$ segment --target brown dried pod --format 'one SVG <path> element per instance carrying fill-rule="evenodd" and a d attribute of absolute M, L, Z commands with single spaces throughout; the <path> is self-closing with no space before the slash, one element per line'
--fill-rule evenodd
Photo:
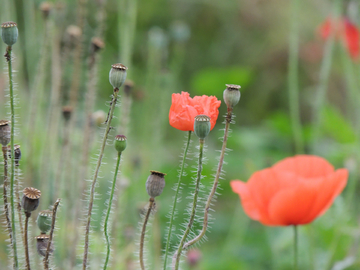
<path fill-rule="evenodd" d="M 41 256 L 45 257 L 48 244 L 50 236 L 46 234 L 40 234 L 40 235 L 35 237 L 36 241 L 36 245 L 38 254 Z M 53 250 L 54 250 L 53 243 L 51 243 L 49 251 L 49 254 L 52 254 Z"/>
<path fill-rule="evenodd" d="M 20 145 L 16 144 L 14 146 L 15 163 L 16 166 L 19 166 L 19 162 L 21 158 L 21 154 Z M 8 155 L 9 159 L 11 159 L 11 147 L 9 144 L 7 147 Z"/>
<path fill-rule="evenodd" d="M 12 122 L 5 120 L 0 120 L 0 144 L 2 144 L 4 146 L 8 145 L 10 143 L 11 137 L 11 130 L 10 123 Z"/>
<path fill-rule="evenodd" d="M 146 188 L 148 195 L 152 198 L 154 198 L 158 196 L 162 193 L 165 186 L 165 181 L 164 177 L 166 174 L 156 171 L 150 171 L 151 173 L 146 182 Z"/>
<path fill-rule="evenodd" d="M 104 42 L 101 38 L 95 37 L 94 36 L 91 40 L 91 50 L 90 48 L 91 52 L 92 52 L 96 53 L 97 52 L 105 47 L 105 43 Z"/>
<path fill-rule="evenodd" d="M 28 187 L 23 190 L 23 195 L 21 203 L 22 208 L 24 209 L 25 213 L 29 214 L 33 211 L 36 210 L 39 204 L 39 199 L 41 195 L 41 191 L 32 187 Z"/>
<path fill-rule="evenodd" d="M 47 2 L 42 2 L 39 7 L 40 10 L 43 14 L 44 19 L 47 19 L 50 13 L 52 7 L 51 3 Z"/>
<path fill-rule="evenodd" d="M 64 119 L 67 121 L 71 118 L 71 115 L 73 110 L 72 106 L 63 106 L 62 111 Z"/>

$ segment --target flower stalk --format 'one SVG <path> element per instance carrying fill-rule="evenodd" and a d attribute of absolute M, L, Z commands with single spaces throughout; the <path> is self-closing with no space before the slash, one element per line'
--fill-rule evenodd
<path fill-rule="evenodd" d="M 298 270 L 298 229 L 297 225 L 295 225 L 293 226 L 294 232 L 294 270 Z"/>
<path fill-rule="evenodd" d="M 198 199 L 199 190 L 201 177 L 202 167 L 203 153 L 204 143 L 204 139 L 199 139 L 199 153 L 198 166 L 196 184 L 194 194 L 192 209 L 188 224 L 181 240 L 177 250 L 173 256 L 173 269 L 177 270 L 179 268 L 179 264 L 181 255 L 186 239 L 189 234 L 195 218 L 196 210 Z"/>
<path fill-rule="evenodd" d="M 141 270 L 145 270 L 145 266 L 143 256 L 144 242 L 146 230 L 146 228 L 149 218 L 150 214 L 154 204 L 154 199 L 152 196 L 149 200 L 149 204 L 148 208 L 144 221 L 142 228 L 140 243 L 140 250 L 139 255 Z"/>
<path fill-rule="evenodd" d="M 164 259 L 164 265 L 163 269 L 166 270 L 168 253 L 169 251 L 169 247 L 171 238 L 173 223 L 175 216 L 175 212 L 178 200 L 179 190 L 180 192 L 180 187 L 186 160 L 187 155 L 191 139 L 191 135 L 192 131 L 188 131 L 187 141 L 186 142 L 182 160 L 180 168 L 179 176 L 174 197 L 174 200 L 171 212 L 171 214 L 169 222 L 169 229 L 166 243 Z"/>

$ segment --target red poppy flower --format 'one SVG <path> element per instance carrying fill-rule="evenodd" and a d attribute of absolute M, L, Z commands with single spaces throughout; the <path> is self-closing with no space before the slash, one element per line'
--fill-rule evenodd
<path fill-rule="evenodd" d="M 217 118 L 219 113 L 218 109 L 221 103 L 215 96 L 196 96 L 193 98 L 190 97 L 189 93 L 185 92 L 181 92 L 181 94 L 176 93 L 172 94 L 172 104 L 170 108 L 169 117 L 169 121 L 171 126 L 180 130 L 185 131 L 194 131 L 194 120 L 195 116 L 202 114 L 206 115 L 210 117 L 211 129 L 215 126 Z"/>
<path fill-rule="evenodd" d="M 327 18 L 325 22 L 319 26 L 319 31 L 321 36 L 325 39 L 329 38 L 331 34 L 334 34 L 336 39 L 343 41 L 351 57 L 355 60 L 359 59 L 360 53 L 360 32 L 357 26 L 352 23 L 348 18 L 345 17 L 337 19 Z"/>
<path fill-rule="evenodd" d="M 299 225 L 310 223 L 316 218 L 324 213 L 330 207 L 334 200 L 342 191 L 346 185 L 349 172 L 345 169 L 334 170 L 333 166 L 324 159 L 320 157 L 308 155 L 299 155 L 294 157 L 284 159 L 271 167 L 254 173 L 247 183 L 236 180 L 230 183 L 234 192 L 239 194 L 245 213 L 251 218 L 260 222 L 265 225 L 276 226 Z"/>

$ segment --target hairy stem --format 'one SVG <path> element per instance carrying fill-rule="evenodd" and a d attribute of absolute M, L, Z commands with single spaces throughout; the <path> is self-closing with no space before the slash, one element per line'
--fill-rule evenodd
<path fill-rule="evenodd" d="M 10 198 L 11 212 L 11 216 L 12 238 L 12 244 L 14 260 L 14 268 L 18 270 L 18 258 L 17 253 L 16 236 L 15 219 L 14 196 L 14 178 L 15 174 L 14 141 L 14 134 L 15 120 L 14 97 L 13 85 L 12 74 L 12 61 L 11 56 L 12 48 L 11 46 L 7 46 L 6 54 L 8 55 L 7 61 L 8 63 L 9 85 L 10 98 L 11 120 L 11 139 L 10 143 L 11 153 L 11 167 L 10 190 Z"/>
<path fill-rule="evenodd" d="M 298 270 L 298 230 L 297 225 L 295 225 L 293 226 L 294 230 L 294 268 L 292 269 L 297 270 Z"/>
<path fill-rule="evenodd" d="M 56 215 L 57 209 L 60 202 L 60 199 L 57 199 L 53 207 L 53 211 L 52 218 L 51 228 L 49 236 L 49 240 L 48 242 L 45 256 L 43 260 L 44 265 L 44 269 L 47 270 L 49 269 L 49 259 L 51 243 L 53 238 L 53 235 L 55 227 Z"/>
<path fill-rule="evenodd" d="M 205 234 L 207 230 L 209 217 L 209 212 L 211 204 L 211 202 L 214 196 L 215 195 L 223 165 L 227 142 L 229 129 L 232 118 L 232 109 L 228 109 L 226 120 L 224 135 L 223 139 L 223 143 L 220 155 L 218 166 L 215 177 L 213 185 L 205 206 L 204 215 L 203 226 L 201 231 L 195 238 L 184 244 L 183 249 L 186 249 L 192 245 L 200 241 Z"/>
<path fill-rule="evenodd" d="M 196 184 L 194 194 L 192 210 L 190 217 L 189 222 L 183 236 L 181 240 L 178 248 L 173 257 L 172 265 L 173 269 L 177 270 L 179 268 L 179 264 L 182 251 L 187 237 L 190 232 L 192 226 L 195 218 L 197 204 L 198 200 L 198 196 L 201 177 L 202 165 L 203 154 L 204 140 L 200 138 L 199 152 L 198 167 Z"/>
<path fill-rule="evenodd" d="M 188 131 L 188 136 L 185 147 L 183 155 L 183 157 L 180 169 L 178 181 L 175 192 L 173 205 L 172 207 L 171 216 L 169 222 L 169 229 L 166 243 L 164 261 L 164 265 L 163 269 L 166 270 L 169 247 L 171 238 L 173 222 L 175 217 L 175 213 L 178 200 L 178 196 L 180 189 L 181 181 L 183 174 L 183 172 L 189 147 L 191 138 L 191 131 Z"/>
<path fill-rule="evenodd" d="M 25 253 L 26 269 L 29 270 L 31 269 L 30 266 L 29 252 L 28 245 L 28 222 L 31 215 L 31 213 L 25 212 L 25 219 L 24 236 Z"/>
<path fill-rule="evenodd" d="M 117 162 L 116 164 L 113 182 L 112 185 L 107 211 L 104 224 L 104 232 L 107 244 L 107 249 L 105 261 L 103 269 L 107 269 L 107 265 L 109 260 L 110 254 L 110 241 L 108 233 L 108 223 L 110 215 L 112 204 L 112 202 L 115 190 L 117 176 L 121 158 L 121 152 L 118 152 Z"/>
<path fill-rule="evenodd" d="M 16 167 L 16 182 L 15 193 L 17 201 L 17 207 L 19 222 L 20 231 L 22 238 L 23 243 L 25 246 L 24 237 L 24 231 L 22 217 L 22 213 L 20 195 L 20 185 L 19 181 L 20 173 L 20 169 L 18 165 Z"/>
<path fill-rule="evenodd" d="M 145 238 L 146 228 L 151 211 L 154 203 L 154 198 L 150 198 L 149 201 L 150 202 L 149 205 L 144 221 L 141 234 L 140 245 L 139 257 L 140 261 L 140 265 L 142 270 L 145 270 L 144 260 L 143 258 L 144 240 Z"/>
<path fill-rule="evenodd" d="M 94 197 L 95 187 L 98 175 L 102 160 L 106 143 L 111 126 L 110 126 L 116 104 L 117 99 L 119 91 L 119 89 L 115 88 L 114 91 L 111 103 L 111 107 L 109 113 L 108 118 L 106 122 L 107 123 L 105 132 L 103 138 L 102 144 L 100 150 L 99 156 L 96 167 L 92 182 L 90 193 L 89 204 L 87 218 L 85 233 L 84 253 L 83 262 L 83 270 L 86 270 L 89 245 L 89 240 L 90 226 L 92 210 L 94 201 Z"/>

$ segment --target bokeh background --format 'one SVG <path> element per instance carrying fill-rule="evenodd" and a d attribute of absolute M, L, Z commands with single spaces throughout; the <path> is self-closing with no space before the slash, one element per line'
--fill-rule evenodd
<path fill-rule="evenodd" d="M 148 231 L 147 253 L 149 269 L 162 269 L 162 257 L 168 218 L 174 193 L 172 188 L 177 181 L 181 153 L 187 133 L 173 128 L 168 124 L 168 113 L 171 103 L 171 94 L 186 91 L 192 95 L 213 95 L 221 100 L 225 84 L 241 84 L 241 100 L 234 110 L 236 117 L 228 143 L 228 151 L 218 198 L 214 204 L 213 220 L 206 240 L 190 252 L 191 262 L 184 257 L 183 269 L 232 269 L 236 270 L 259 269 L 292 269 L 293 243 L 292 227 L 266 227 L 248 218 L 244 213 L 237 195 L 230 190 L 229 181 L 233 179 L 247 180 L 254 171 L 270 166 L 281 159 L 299 153 L 295 143 L 290 112 L 288 72 L 290 38 L 294 33 L 291 27 L 295 13 L 299 28 L 298 84 L 301 131 L 304 146 L 301 152 L 323 156 L 337 168 L 346 167 L 350 172 L 348 186 L 326 214 L 299 230 L 300 269 L 333 270 L 360 268 L 359 185 L 359 115 L 360 67 L 358 61 L 350 57 L 341 39 L 332 40 L 331 52 L 324 51 L 329 42 L 319 36 L 319 26 L 330 16 L 345 16 L 357 26 L 360 22 L 358 1 L 300 0 L 294 14 L 291 8 L 292 0 L 207 0 L 106 0 L 50 1 L 50 14 L 44 19 L 43 2 L 36 0 L 1 0 L 0 21 L 17 21 L 19 30 L 19 40 L 13 47 L 17 103 L 16 143 L 20 144 L 23 154 L 21 165 L 23 187 L 32 186 L 42 190 L 41 209 L 48 209 L 58 194 L 62 199 L 58 215 L 53 263 L 60 269 L 79 268 L 82 258 L 82 236 L 83 217 L 81 213 L 83 195 L 76 189 L 84 185 L 84 179 L 78 179 L 81 163 L 84 132 L 90 136 L 89 161 L 85 177 L 91 179 L 103 129 L 95 120 L 107 115 L 112 88 L 107 79 L 112 63 L 122 63 L 129 67 L 127 78 L 135 83 L 129 94 L 123 93 L 122 105 L 130 108 L 129 116 L 121 115 L 122 109 L 117 107 L 97 189 L 97 196 L 92 225 L 90 269 L 100 269 L 104 257 L 105 245 L 102 232 L 102 221 L 114 168 L 116 152 L 112 146 L 113 138 L 124 123 L 129 144 L 123 156 L 112 223 L 113 248 L 111 269 L 137 269 L 137 246 L 142 210 L 148 199 L 145 184 L 150 169 L 167 173 L 165 190 L 157 200 L 157 208 Z M 211 185 L 219 154 L 226 106 L 222 103 L 217 124 L 206 140 L 207 149 L 202 194 L 204 199 Z M 186 210 L 192 190 L 192 179 L 196 167 L 197 139 L 193 140 L 176 221 L 176 233 L 180 235 L 180 224 L 187 220 Z M 7 66 L 4 58 L 0 63 L 0 119 L 9 119 Z M 78 81 L 78 98 L 72 113 L 76 116 L 70 131 L 62 115 L 62 107 L 70 104 L 74 81 Z M 89 90 L 89 82 L 96 85 L 94 112 L 91 128 L 86 130 L 86 94 Z M 91 56 L 91 39 L 100 35 L 106 46 L 96 54 L 96 69 L 89 75 Z M 7 237 L 4 226 L 0 235 L 0 269 L 9 265 Z M 33 269 L 41 269 L 41 261 L 31 241 Z M 36 211 L 32 221 L 32 237 L 39 233 L 35 224 Z M 5 45 L 0 43 L 0 52 L 5 52 Z M 179 239 L 173 236 L 172 247 Z M 318 94 L 324 88 L 324 97 Z M 197 221 L 195 229 L 202 228 Z"/>

